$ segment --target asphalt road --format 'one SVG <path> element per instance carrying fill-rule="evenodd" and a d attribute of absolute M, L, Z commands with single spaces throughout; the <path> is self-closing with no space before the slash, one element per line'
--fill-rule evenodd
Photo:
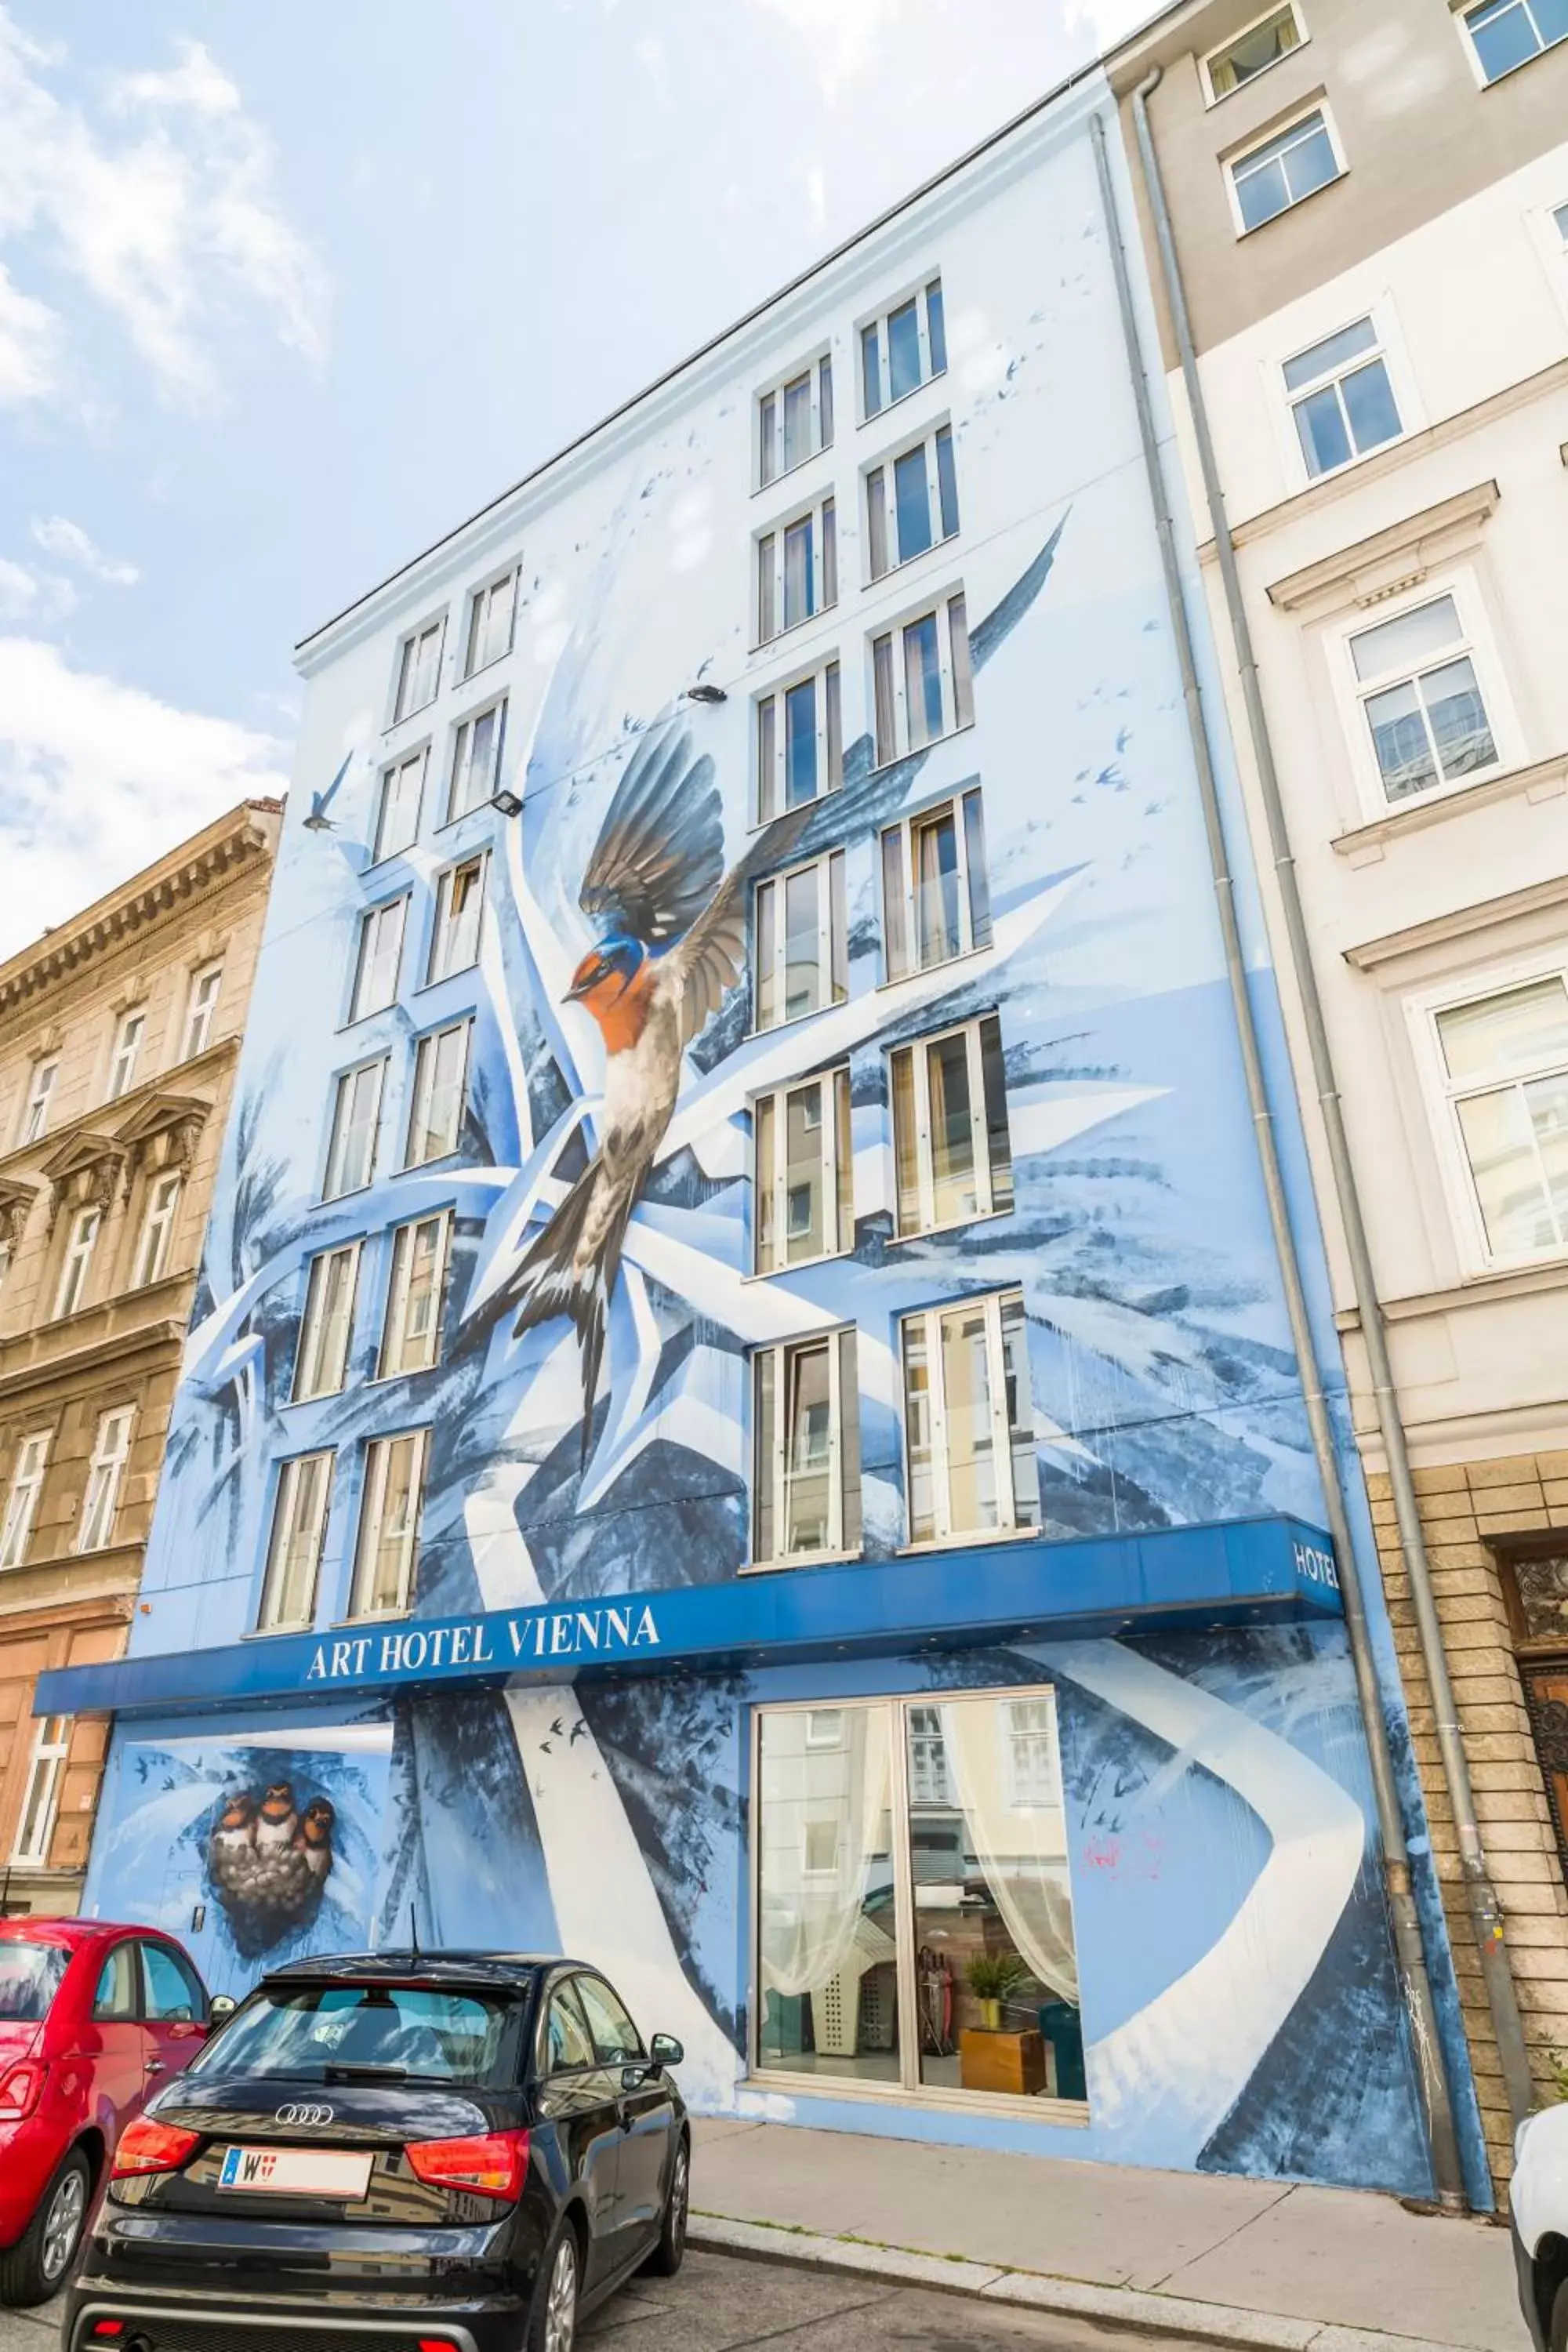
<path fill-rule="evenodd" d="M 1079 2352 L 1150 2351 L 1148 2336 L 1121 2338 L 1111 2328 L 1008 2311 L 965 2296 L 889 2287 L 852 2276 L 692 2252 L 675 2281 L 637 2280 L 584 2326 L 583 2352 L 743 2352 L 750 2347 L 777 2347 L 783 2352 Z M 57 2352 L 58 2305 L 33 2313 L 0 2312 L 0 2352 Z"/>

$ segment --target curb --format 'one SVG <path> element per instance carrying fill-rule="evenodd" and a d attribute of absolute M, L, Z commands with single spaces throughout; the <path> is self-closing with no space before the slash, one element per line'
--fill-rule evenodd
<path fill-rule="evenodd" d="M 689 2221 L 689 2241 L 693 2246 L 779 2263 L 806 2264 L 906 2285 L 973 2295 L 990 2303 L 1066 2315 L 1135 2331 L 1254 2348 L 1254 2352 L 1463 2352 L 1461 2348 L 1421 2338 L 1170 2296 L 1155 2292 L 1108 2286 L 804 2231 L 693 2210 Z"/>

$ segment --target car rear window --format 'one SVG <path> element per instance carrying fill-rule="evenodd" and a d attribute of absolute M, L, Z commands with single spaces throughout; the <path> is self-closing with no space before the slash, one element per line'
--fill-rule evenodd
<path fill-rule="evenodd" d="M 38 2022 L 46 2016 L 68 1965 L 69 1951 L 62 1946 L 8 1939 L 0 1942 L 0 2022 Z"/>
<path fill-rule="evenodd" d="M 502 2088 L 516 2081 L 519 2039 L 525 2004 L 521 1998 L 487 1990 L 384 1985 L 292 1984 L 263 1986 L 205 2047 L 187 2072 L 321 2081 L 387 2075 Z"/>

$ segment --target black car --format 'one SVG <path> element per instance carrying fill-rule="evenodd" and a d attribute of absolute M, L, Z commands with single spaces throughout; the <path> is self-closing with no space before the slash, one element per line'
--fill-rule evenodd
<path fill-rule="evenodd" d="M 668 2035 L 644 2044 L 623 2003 L 599 1972 L 574 1960 L 484 1953 L 406 1951 L 296 1963 L 269 1975 L 125 2134 L 65 2314 L 64 2352 L 571 2352 L 579 2318 L 641 2266 L 671 2275 L 681 2263 L 687 2219 L 690 2129 L 670 2072 L 683 2052 Z"/>

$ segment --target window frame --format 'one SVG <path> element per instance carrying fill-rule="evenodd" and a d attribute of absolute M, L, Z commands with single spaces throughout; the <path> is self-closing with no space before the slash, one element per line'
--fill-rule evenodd
<path fill-rule="evenodd" d="M 1296 345 L 1279 355 L 1273 378 L 1282 422 L 1287 463 L 1298 489 L 1310 489 L 1347 476 L 1353 468 L 1407 443 L 1425 422 L 1405 365 L 1403 346 L 1390 327 L 1383 302 L 1373 302 L 1362 313 L 1314 334 L 1305 345 Z M 1380 361 L 1401 427 L 1395 435 L 1351 454 L 1337 465 L 1311 472 L 1297 420 L 1297 409 L 1331 385 L 1336 389 L 1348 438 L 1352 440 L 1342 387 L 1346 377 Z M 1286 380 L 1285 369 L 1317 348 L 1365 322 L 1373 331 L 1373 342 L 1338 368 L 1331 369 L 1293 390 Z"/>
<path fill-rule="evenodd" d="M 401 1220 L 389 1232 L 387 1286 L 374 1378 L 376 1382 L 414 1378 L 440 1363 L 444 1313 L 450 1266 L 451 1242 L 455 1226 L 455 1210 L 447 1207 Z M 388 1361 L 394 1326 L 399 1311 L 399 1255 L 403 1236 L 408 1235 L 409 1277 L 401 1284 L 402 1339 L 406 1342 L 406 1317 L 415 1236 L 423 1225 L 439 1224 L 433 1290 L 432 1350 L 426 1364 L 395 1367 Z"/>
<path fill-rule="evenodd" d="M 461 683 L 465 683 L 510 656 L 514 651 L 521 563 L 515 562 L 507 568 L 468 592 L 465 610 Z M 476 640 L 481 606 L 486 609 L 487 621 L 490 600 L 510 583 L 513 593 L 505 646 L 481 661 L 475 658 Z"/>
<path fill-rule="evenodd" d="M 73 1549 L 74 1554 L 83 1555 L 112 1549 L 116 1519 L 133 1440 L 136 1409 L 132 1403 L 110 1408 L 100 1415 Z M 105 1451 L 105 1431 L 113 1425 L 122 1428 L 122 1439 L 116 1451 Z M 88 1541 L 100 1521 L 103 1529 L 95 1541 Z"/>
<path fill-rule="evenodd" d="M 834 446 L 837 408 L 837 388 L 833 380 L 833 345 L 830 341 L 820 345 L 811 357 L 785 370 L 757 391 L 752 404 L 752 493 L 757 496 L 793 475 Z M 784 461 L 785 444 L 784 395 L 805 378 L 810 385 L 810 446 L 805 455 L 787 466 Z M 764 413 L 772 403 L 771 436 L 776 457 L 771 472 L 763 462 L 771 425 Z M 828 431 L 822 435 L 823 408 L 827 412 Z M 824 371 L 826 374 L 827 398 L 823 400 Z"/>
<path fill-rule="evenodd" d="M 842 586 L 837 520 L 837 489 L 831 483 L 812 500 L 787 508 L 769 525 L 753 532 L 751 541 L 751 608 L 752 629 L 752 653 L 760 655 L 816 623 L 837 607 Z M 812 525 L 811 609 L 794 620 L 785 621 L 788 534 L 808 520 Z M 764 551 L 771 549 L 771 591 L 763 597 Z M 763 624 L 770 600 L 776 625 L 764 635 Z"/>
<path fill-rule="evenodd" d="M 848 1002 L 848 934 L 845 848 L 837 845 L 757 879 L 752 894 L 752 1035 L 771 1034 Z M 804 874 L 817 872 L 817 1002 L 796 1014 L 782 1010 L 774 1021 L 762 1023 L 763 971 L 761 957 L 763 893 L 774 893 L 773 983 L 777 1003 L 786 1006 L 788 931 L 782 915 L 788 884 Z M 837 979 L 840 967 L 843 976 L 841 989 Z"/>
<path fill-rule="evenodd" d="M 942 1234 L 962 1231 L 981 1222 L 1015 1213 L 1016 1185 L 1009 1117 L 1007 1140 L 1008 1199 L 1002 1207 L 996 1206 L 997 1171 L 991 1154 L 984 1087 L 984 1048 L 982 1032 L 988 1022 L 995 1024 L 998 1055 L 1003 1063 L 1004 1112 L 1007 1110 L 1000 1013 L 994 1009 L 886 1045 L 889 1115 L 894 1154 L 893 1226 L 889 1247 Z M 930 1092 L 930 1057 L 933 1048 L 955 1035 L 965 1038 L 965 1058 L 970 1094 L 970 1130 L 978 1207 L 971 1213 L 938 1222 L 935 1217 L 935 1177 Z M 916 1129 L 915 1159 L 921 1222 L 905 1232 L 900 1225 L 898 1191 L 898 1114 L 893 1066 L 898 1055 L 910 1055 Z"/>
<path fill-rule="evenodd" d="M 105 1223 L 104 1211 L 95 1202 L 83 1203 L 72 1213 L 55 1290 L 52 1321 L 62 1320 L 83 1310 L 89 1302 L 86 1298 L 93 1264 Z M 92 1224 L 84 1244 L 80 1236 L 90 1219 Z"/>
<path fill-rule="evenodd" d="M 322 1202 L 349 1198 L 374 1186 L 380 1149 L 380 1134 L 390 1055 L 384 1054 L 359 1060 L 336 1074 L 333 1083 L 320 1195 Z M 332 1186 L 331 1181 L 340 1130 L 339 1121 L 347 1089 L 362 1074 L 377 1072 L 374 1111 L 369 1121 L 370 1149 L 363 1181 L 351 1185 Z"/>
<path fill-rule="evenodd" d="M 872 629 L 866 636 L 867 705 L 871 719 L 873 774 L 970 730 L 975 725 L 973 661 L 967 621 L 967 597 L 962 581 Z M 943 725 L 940 732 L 914 743 L 910 721 L 908 632 L 934 618 Z M 884 756 L 882 695 L 878 656 L 882 644 L 889 646 L 892 747 Z M 963 607 L 963 651 L 962 660 L 955 655 L 954 606 Z"/>
<path fill-rule="evenodd" d="M 1385 820 L 1409 808 L 1432 805 L 1508 772 L 1522 761 L 1516 716 L 1479 584 L 1471 572 L 1430 573 L 1408 594 L 1356 613 L 1336 627 L 1333 647 L 1334 677 L 1358 792 L 1364 812 L 1373 822 Z M 1364 682 L 1355 668 L 1354 642 L 1381 626 L 1445 600 L 1453 602 L 1460 631 L 1448 650 L 1428 666 L 1435 668 L 1463 655 L 1472 663 L 1497 757 L 1491 764 L 1448 780 L 1440 776 L 1434 785 L 1396 801 L 1388 798 L 1366 711 L 1369 698 L 1403 681 L 1395 671 Z M 1402 674 L 1412 680 L 1424 674 L 1419 666 Z"/>
<path fill-rule="evenodd" d="M 1005 1359 L 1001 1317 L 1005 1303 L 1016 1299 L 1022 1307 L 1026 1368 L 1027 1364 L 1027 1307 L 1022 1286 L 1010 1286 L 949 1297 L 898 1316 L 895 1358 L 903 1461 L 906 1552 L 921 1552 L 1039 1537 L 1043 1514 L 1038 1487 L 1038 1443 L 1031 1381 L 1029 1407 L 1036 1469 L 1036 1518 L 1020 1518 L 1013 1463 L 1012 1429 L 1007 1421 Z M 994 1460 L 1007 1463 L 1005 1495 L 997 1478 L 998 1523 L 994 1528 L 956 1529 L 952 1523 L 952 1465 L 946 1441 L 947 1413 L 942 1349 L 942 1327 L 944 1318 L 971 1312 L 978 1306 L 984 1311 Z M 937 1531 L 927 1538 L 914 1535 L 913 1455 L 910 1432 L 909 1381 L 904 1336 L 910 1324 L 922 1324 L 927 1355 L 928 1394 L 931 1425 L 932 1515 Z"/>
<path fill-rule="evenodd" d="M 843 788 L 843 666 L 837 649 L 808 667 L 754 694 L 751 703 L 752 829 L 763 829 L 792 806 L 801 808 L 816 805 Z M 817 688 L 814 708 L 816 774 L 828 781 L 808 799 L 791 803 L 786 799 L 789 763 L 788 697 L 810 682 Z M 763 792 L 763 772 L 770 758 L 773 770 L 773 807 L 767 808 Z M 764 729 L 763 709 L 772 709 L 771 725 Z M 764 734 L 771 734 L 772 753 L 764 750 Z"/>
<path fill-rule="evenodd" d="M 423 987 L 434 987 L 478 966 L 482 950 L 485 917 L 487 911 L 489 852 L 481 848 L 455 860 L 441 869 L 436 877 L 430 937 L 426 954 Z M 475 920 L 474 954 L 466 961 L 437 970 L 437 960 L 444 936 L 449 940 L 454 929 L 449 900 L 458 877 L 472 868 L 477 869 L 478 912 Z"/>
<path fill-rule="evenodd" d="M 397 1002 L 406 940 L 412 892 L 405 891 L 365 908 L 361 915 L 345 1027 L 352 1027 L 391 1009 Z M 361 993 L 374 961 L 367 953 L 373 928 L 395 912 L 398 917 L 396 945 L 392 960 L 391 992 L 376 1003 L 361 1003 Z"/>
<path fill-rule="evenodd" d="M 30 1067 L 28 1082 L 23 1099 L 16 1148 L 24 1148 L 41 1139 L 48 1132 L 49 1112 L 61 1066 L 60 1056 L 57 1054 L 36 1056 Z M 39 1113 L 37 1125 L 32 1124 L 35 1109 Z"/>
<path fill-rule="evenodd" d="M 305 1632 L 314 1625 L 320 1600 L 320 1585 L 336 1481 L 336 1452 L 331 1447 L 316 1447 L 279 1460 L 254 1630 L 257 1635 Z M 293 1517 L 292 1500 L 304 1465 L 318 1463 L 326 1464 L 319 1517 L 314 1529 L 314 1556 L 311 1561 L 307 1612 L 300 1618 L 285 1620 L 268 1613 L 268 1599 L 273 1595 L 286 1518 Z M 279 1594 L 289 1573 L 285 1567 L 276 1580 Z M 286 1516 L 284 1503 L 286 1494 L 291 1506 Z"/>
<path fill-rule="evenodd" d="M 365 1444 L 346 1622 L 364 1622 L 405 1615 L 412 1603 L 429 1464 L 431 1429 L 424 1426 L 379 1433 Z M 374 1551 L 378 1550 L 394 1448 L 411 1440 L 415 1444 L 409 1524 L 398 1538 L 402 1550 L 397 1600 L 374 1608 L 363 1604 L 364 1591 L 374 1573 Z"/>
<path fill-rule="evenodd" d="M 1201 60 L 1200 81 L 1206 110 L 1220 105 L 1244 89 L 1250 88 L 1308 45 L 1311 35 L 1305 20 L 1300 0 L 1274 0 L 1272 4 L 1204 55 Z M 1288 13 L 1293 17 L 1299 36 L 1295 45 L 1227 91 L 1215 90 L 1212 71 L 1214 65 L 1274 18 Z"/>
<path fill-rule="evenodd" d="M 388 719 L 386 732 L 430 708 L 439 698 L 446 650 L 444 643 L 448 613 L 445 607 L 437 615 L 429 617 L 400 635 L 393 667 Z M 422 643 L 432 632 L 437 635 L 431 690 L 421 701 L 404 704 L 403 698 L 405 675 L 417 675 L 417 661 L 411 665 L 405 660 L 410 648 Z"/>
<path fill-rule="evenodd" d="M 820 1068 L 760 1091 L 750 1097 L 752 1197 L 753 1202 L 752 1266 L 748 1279 L 769 1280 L 852 1254 L 855 1241 L 853 1107 L 849 1062 L 839 1058 Z M 832 1244 L 805 1257 L 788 1257 L 787 1193 L 788 1190 L 787 1119 L 789 1098 L 813 1086 L 821 1086 L 827 1107 L 823 1115 L 819 1163 L 824 1207 L 823 1228 L 826 1240 L 831 1207 Z M 762 1106 L 771 1103 L 777 1146 L 772 1192 L 773 1217 L 779 1263 L 763 1266 L 760 1173 Z M 849 1200 L 841 1213 L 838 1180 L 840 1078 L 847 1101 L 846 1159 Z"/>
<path fill-rule="evenodd" d="M 505 752 L 510 695 L 504 691 L 490 696 L 453 721 L 450 739 L 451 748 L 447 768 L 445 807 L 440 829 L 446 829 L 489 805 L 501 785 L 501 765 Z M 465 738 L 471 743 L 472 731 L 485 718 L 494 715 L 497 719 L 487 792 L 478 799 L 467 799 L 462 808 L 457 805 L 458 772 Z M 471 751 L 467 773 L 472 775 Z"/>
<path fill-rule="evenodd" d="M 150 1181 L 132 1265 L 131 1289 L 139 1291 L 163 1279 L 168 1273 L 184 1187 L 184 1176 L 178 1169 L 165 1169 L 155 1172 Z"/>
<path fill-rule="evenodd" d="M 111 1045 L 103 1100 L 106 1106 L 121 1100 L 137 1086 L 136 1068 L 145 1044 L 147 1007 L 145 1002 L 125 1009 L 117 1022 Z"/>
<path fill-rule="evenodd" d="M 946 304 L 941 267 L 926 270 L 871 312 L 856 319 L 852 337 L 857 421 L 859 430 L 874 423 L 947 374 L 950 362 L 946 329 Z M 888 331 L 889 320 L 900 314 L 913 301 L 915 309 L 921 372 L 918 383 L 896 395 L 891 393 L 890 347 Z M 873 409 L 867 400 L 866 336 L 874 330 L 878 337 L 878 376 L 881 396 Z M 938 290 L 941 306 L 942 364 L 932 364 L 930 297 L 933 289 Z"/>
<path fill-rule="evenodd" d="M 355 1237 L 312 1253 L 306 1262 L 306 1287 L 300 1308 L 288 1403 L 294 1404 L 310 1403 L 341 1393 L 346 1386 L 351 1365 L 358 1301 L 358 1286 L 363 1256 L 363 1237 Z M 324 1336 L 327 1327 L 324 1308 L 317 1296 L 317 1280 L 321 1280 L 324 1298 L 330 1262 L 346 1256 L 349 1260 L 347 1307 L 343 1325 L 341 1367 L 335 1381 L 305 1388 L 300 1384 L 311 1355 L 321 1353 L 318 1335 Z"/>
<path fill-rule="evenodd" d="M 858 1333 L 855 1323 L 841 1323 L 750 1350 L 748 1452 L 748 1555 L 742 1572 L 770 1573 L 859 1558 L 863 1550 L 864 1507 L 859 1426 Z M 763 1554 L 759 1551 L 762 1421 L 761 1391 L 764 1360 L 772 1364 L 773 1431 L 767 1470 L 772 1526 L 777 1538 L 787 1528 L 790 1483 L 786 1399 L 792 1365 L 798 1356 L 825 1347 L 827 1352 L 829 1419 L 827 1475 L 829 1541 L 821 1548 Z M 861 1532 L 851 1544 L 847 1533 L 849 1487 L 846 1470 L 853 1460 L 856 1517 Z M 847 1442 L 850 1433 L 846 1406 L 854 1416 L 853 1444 Z"/>
<path fill-rule="evenodd" d="M 377 800 L 368 872 L 395 857 L 405 856 L 417 845 L 423 822 L 423 805 L 428 777 L 431 740 L 427 738 L 393 761 L 384 763 L 378 772 Z M 417 763 L 419 776 L 414 792 L 413 829 L 406 840 L 390 847 L 385 845 L 386 821 L 394 781 Z"/>
<path fill-rule="evenodd" d="M 970 857 L 970 826 L 967 812 L 972 802 L 978 805 L 977 825 L 983 848 L 985 837 L 984 788 L 977 780 L 910 811 L 877 831 L 877 866 L 882 961 L 881 988 L 900 987 L 908 981 L 989 951 L 994 942 L 994 919 L 991 911 L 988 855 L 981 879 L 984 895 L 987 938 L 976 940 L 973 877 Z M 949 811 L 953 816 L 959 890 L 960 926 L 963 943 L 955 955 L 923 962 L 912 960 L 919 925 L 913 843 L 916 832 L 927 828 Z M 894 971 L 891 949 L 894 936 L 888 887 L 888 844 L 896 837 L 902 871 L 901 915 L 907 960 L 904 969 Z"/>
<path fill-rule="evenodd" d="M 1226 196 L 1238 241 L 1259 234 L 1345 179 L 1350 169 L 1343 143 L 1326 96 L 1320 95 L 1306 101 L 1220 159 Z M 1331 177 L 1256 224 L 1248 224 L 1242 209 L 1236 172 L 1316 118 L 1320 118 L 1337 167 Z"/>
<path fill-rule="evenodd" d="M 10 1861 L 13 1868 L 47 1869 L 49 1851 L 58 1823 L 64 1779 L 68 1769 L 74 1724 L 70 1716 L 52 1716 L 40 1718 L 35 1734 Z M 26 1833 L 35 1817 L 42 1832 L 30 1845 Z"/>
<path fill-rule="evenodd" d="M 16 1457 L 6 1488 L 4 1510 L 0 1510 L 0 1573 L 26 1567 L 37 1523 L 38 1508 L 47 1474 L 55 1428 L 53 1424 L 25 1432 L 18 1440 Z"/>
<path fill-rule="evenodd" d="M 214 1018 L 220 1000 L 224 967 L 222 959 L 213 959 L 193 969 L 188 979 L 180 1060 L 186 1064 L 209 1050 Z M 211 997 L 204 1004 L 200 992 L 208 981 L 215 982 Z M 193 1042 L 199 1024 L 200 1036 Z"/>
<path fill-rule="evenodd" d="M 1568 954 L 1542 952 L 1460 974 L 1406 994 L 1404 1004 L 1423 1104 L 1433 1139 L 1440 1181 L 1464 1279 L 1476 1281 L 1504 1273 L 1548 1267 L 1568 1261 L 1568 1234 L 1559 1246 L 1544 1251 L 1502 1253 L 1492 1249 L 1458 1110 L 1458 1101 L 1568 1069 L 1568 1055 L 1537 1068 L 1458 1081 L 1450 1078 L 1438 1025 L 1441 1013 L 1477 1004 L 1552 979 L 1560 979 L 1568 1000 Z"/>
<path fill-rule="evenodd" d="M 473 1013 L 468 1013 L 426 1030 L 413 1041 L 414 1048 L 409 1084 L 408 1108 L 400 1173 L 437 1164 L 460 1150 L 472 1052 Z M 464 1040 L 461 1071 L 458 1089 L 458 1114 L 454 1139 L 442 1150 L 416 1159 L 413 1157 L 414 1138 L 420 1112 L 422 1071 L 427 1052 L 433 1073 L 439 1042 L 447 1035 L 462 1033 Z M 434 1095 L 434 1078 L 432 1075 L 429 1092 Z"/>
<path fill-rule="evenodd" d="M 1499 86 L 1563 45 L 1568 35 L 1560 35 L 1493 77 L 1488 73 L 1472 29 L 1471 18 L 1484 13 L 1490 0 L 1462 0 L 1451 8 L 1458 30 L 1479 89 L 1485 90 Z M 1532 0 L 1517 0 L 1523 5 L 1539 37 L 1539 26 L 1535 26 Z"/>
<path fill-rule="evenodd" d="M 861 468 L 860 476 L 860 511 L 864 530 L 865 568 L 863 586 L 875 587 L 952 545 L 963 535 L 963 501 L 959 492 L 955 430 L 950 414 L 931 420 L 923 431 L 895 442 Z M 927 503 L 931 536 L 926 545 L 907 554 L 891 552 L 898 535 L 896 467 L 918 450 L 924 452 Z M 953 528 L 944 529 L 940 446 L 945 436 L 952 461 L 953 493 Z M 889 559 L 879 571 L 874 564 L 879 541 Z M 875 519 L 874 496 L 881 497 L 882 520 L 879 534 Z M 879 492 L 873 493 L 873 482 L 880 483 Z"/>

